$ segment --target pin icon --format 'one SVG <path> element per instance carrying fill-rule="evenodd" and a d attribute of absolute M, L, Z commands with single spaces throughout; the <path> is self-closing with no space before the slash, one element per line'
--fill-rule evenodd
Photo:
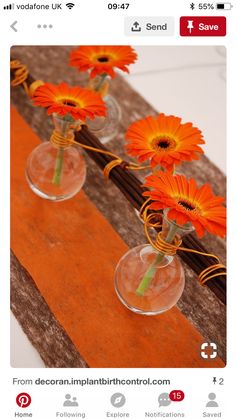
<path fill-rule="evenodd" d="M 194 29 L 193 20 L 188 20 L 187 30 L 188 28 L 191 35 L 192 32 L 192 29 Z"/>
<path fill-rule="evenodd" d="M 17 405 L 22 408 L 27 408 L 31 403 L 31 396 L 27 393 L 21 393 L 17 395 L 16 400 Z"/>

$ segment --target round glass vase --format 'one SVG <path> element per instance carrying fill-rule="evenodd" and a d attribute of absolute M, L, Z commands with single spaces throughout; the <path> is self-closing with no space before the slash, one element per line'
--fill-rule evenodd
<path fill-rule="evenodd" d="M 85 121 L 90 130 L 98 137 L 103 145 L 111 140 L 117 135 L 118 131 L 119 124 L 121 120 L 121 110 L 119 105 L 112 95 L 108 94 L 110 81 L 109 77 L 104 77 L 104 75 L 100 75 L 90 80 L 89 84 L 89 88 L 100 93 L 105 103 L 107 111 L 106 117 L 95 117 L 93 120 L 89 119 Z"/>
<path fill-rule="evenodd" d="M 34 149 L 29 156 L 26 165 L 26 178 L 30 187 L 34 193 L 42 198 L 55 202 L 69 199 L 78 193 L 84 184 L 86 176 L 86 165 L 79 147 L 71 145 L 61 147 L 50 141 L 41 144 Z M 65 138 L 73 135 L 73 131 L 80 122 L 71 122 L 55 115 L 52 115 L 56 133 Z"/>
<path fill-rule="evenodd" d="M 115 275 L 115 290 L 121 302 L 130 310 L 138 314 L 145 315 L 156 315 L 164 312 L 172 308 L 177 303 L 181 296 L 184 289 L 185 279 L 184 271 L 180 259 L 176 256 L 168 256 L 158 251 L 149 244 L 145 244 L 136 247 L 128 251 L 120 260 L 116 268 Z M 165 241 L 172 243 L 177 234 L 182 236 L 195 230 L 190 226 L 182 227 L 173 222 L 169 221 L 164 213 L 162 231 Z"/>

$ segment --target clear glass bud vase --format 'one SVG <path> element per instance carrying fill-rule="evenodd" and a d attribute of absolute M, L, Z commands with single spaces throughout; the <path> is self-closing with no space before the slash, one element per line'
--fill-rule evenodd
<path fill-rule="evenodd" d="M 169 256 L 156 250 L 152 245 L 147 244 L 136 247 L 128 251 L 120 260 L 116 268 L 115 275 L 115 289 L 118 296 L 121 301 L 127 308 L 136 313 L 144 315 L 156 315 L 166 311 L 173 307 L 177 302 L 181 296 L 184 289 L 185 281 L 184 271 L 180 259 L 176 256 Z M 163 221 L 162 236 L 166 242 L 173 243 L 176 235 L 182 236 L 193 231 L 193 226 L 179 226 L 175 223 L 168 220 L 166 212 L 163 217 Z"/>
<path fill-rule="evenodd" d="M 89 81 L 89 88 L 100 93 L 106 105 L 107 111 L 106 117 L 96 117 L 92 120 L 87 120 L 86 123 L 91 131 L 97 136 L 99 137 L 100 141 L 104 144 L 108 142 L 116 136 L 118 132 L 118 128 L 121 118 L 121 110 L 119 105 L 115 99 L 108 93 L 109 89 L 110 79 L 103 75 L 99 75 Z"/>
<path fill-rule="evenodd" d="M 41 144 L 32 151 L 28 158 L 26 168 L 26 178 L 30 187 L 34 193 L 42 198 L 54 201 L 62 201 L 70 198 L 79 192 L 85 182 L 86 172 L 86 165 L 79 147 L 70 144 L 61 146 L 49 141 Z M 55 133 L 65 139 L 73 136 L 73 131 L 80 122 L 72 122 L 53 114 L 53 120 L 55 128 Z"/>

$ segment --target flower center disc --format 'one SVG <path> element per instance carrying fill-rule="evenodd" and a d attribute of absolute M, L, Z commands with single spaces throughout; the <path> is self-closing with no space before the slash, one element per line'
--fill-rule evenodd
<path fill-rule="evenodd" d="M 105 63 L 109 61 L 109 58 L 105 56 L 102 56 L 97 59 L 97 60 L 102 63 Z"/>
<path fill-rule="evenodd" d="M 160 137 L 155 137 L 152 141 L 152 146 L 155 150 L 162 151 L 168 151 L 174 149 L 176 144 L 174 140 L 166 136 L 162 136 Z"/>
<path fill-rule="evenodd" d="M 63 100 L 63 104 L 67 106 L 76 107 L 77 107 L 78 104 L 70 100 L 65 100 L 67 99 Z"/>
<path fill-rule="evenodd" d="M 184 207 L 187 211 L 191 211 L 196 210 L 196 207 L 194 206 L 189 202 L 185 200 L 179 200 L 178 203 L 179 204 Z"/>

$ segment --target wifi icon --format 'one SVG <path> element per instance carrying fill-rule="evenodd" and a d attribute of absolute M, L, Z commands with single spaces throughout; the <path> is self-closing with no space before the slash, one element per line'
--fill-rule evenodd
<path fill-rule="evenodd" d="M 70 9 L 71 9 L 76 5 L 73 3 L 67 3 L 66 6 Z"/>

